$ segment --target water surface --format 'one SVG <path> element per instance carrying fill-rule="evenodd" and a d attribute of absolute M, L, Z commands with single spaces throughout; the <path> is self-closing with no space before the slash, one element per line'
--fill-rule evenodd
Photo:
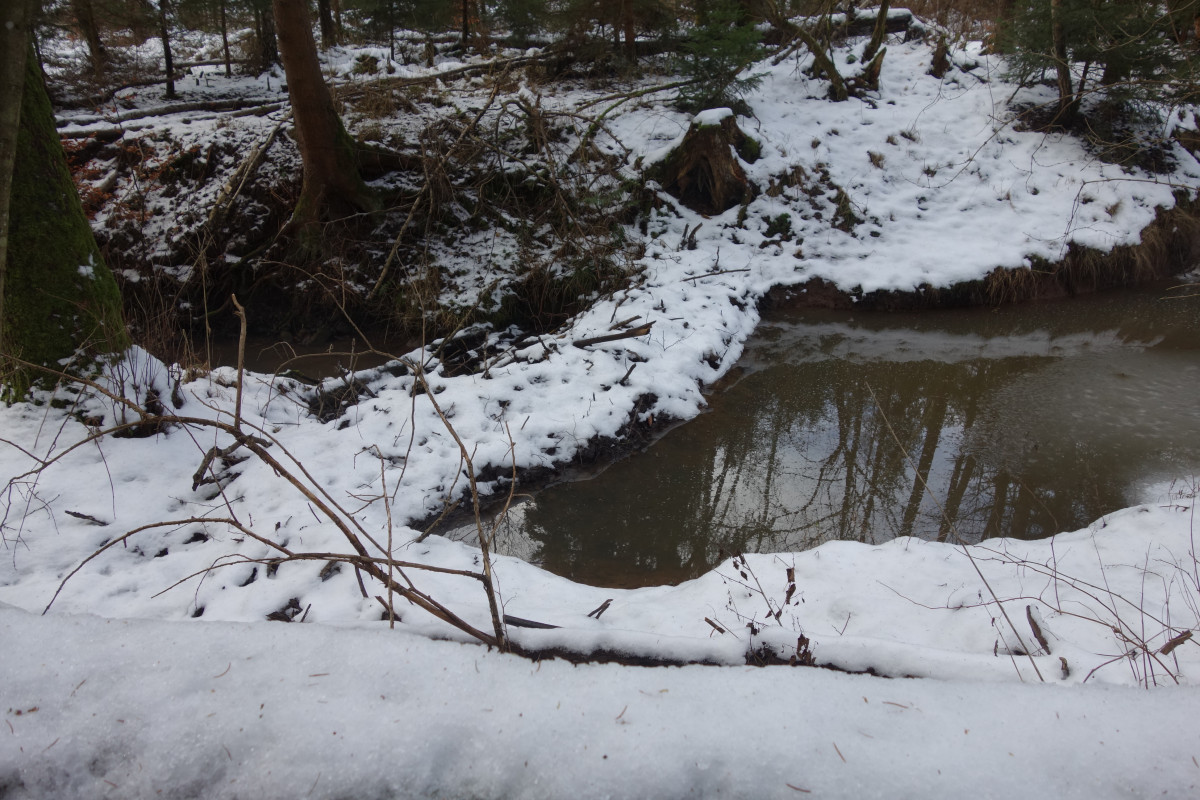
<path fill-rule="evenodd" d="M 498 533 L 498 547 L 572 579 L 597 585 L 631 586 L 677 582 L 702 574 L 721 560 L 723 552 L 801 551 L 833 539 L 878 543 L 906 535 L 949 541 L 974 541 L 995 536 L 1033 538 L 1081 528 L 1111 511 L 1149 499 L 1167 482 L 1200 474 L 1200 296 L 1160 287 L 1021 307 L 899 314 L 804 311 L 764 320 L 726 386 L 710 394 L 710 411 L 668 433 L 648 450 L 619 462 L 595 477 L 552 486 L 511 510 Z"/>

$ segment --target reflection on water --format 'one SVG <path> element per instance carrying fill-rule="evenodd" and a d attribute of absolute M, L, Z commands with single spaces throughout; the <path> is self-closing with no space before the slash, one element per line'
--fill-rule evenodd
<path fill-rule="evenodd" d="M 953 541 L 995 536 L 1040 537 L 1084 526 L 1107 512 L 1138 502 L 1148 484 L 1194 474 L 1200 466 L 1200 299 L 1165 299 L 1163 289 L 1007 309 L 893 315 L 803 311 L 789 318 L 764 321 L 738 367 L 745 372 L 734 385 L 710 396 L 710 412 L 672 431 L 647 451 L 621 462 L 594 478 L 552 487 L 510 513 L 498 536 L 498 546 L 575 580 L 613 587 L 675 582 L 699 575 L 719 562 L 721 551 L 761 552 L 803 550 L 833 539 L 878 543 L 902 535 Z"/>

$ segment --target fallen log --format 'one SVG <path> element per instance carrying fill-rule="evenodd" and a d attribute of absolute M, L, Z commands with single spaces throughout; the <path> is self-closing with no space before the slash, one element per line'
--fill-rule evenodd
<path fill-rule="evenodd" d="M 204 101 L 178 103 L 143 109 L 133 109 L 109 115 L 91 115 L 60 118 L 56 120 L 56 127 L 82 126 L 105 122 L 113 124 L 150 118 L 197 112 L 218 112 L 239 111 L 263 107 L 262 98 L 253 99 L 244 98 L 240 99 Z M 270 104 L 276 109 L 282 107 L 283 103 Z"/>

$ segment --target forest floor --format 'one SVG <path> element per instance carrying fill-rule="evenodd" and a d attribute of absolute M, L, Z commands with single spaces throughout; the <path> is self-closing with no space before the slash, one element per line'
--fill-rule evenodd
<path fill-rule="evenodd" d="M 382 173 L 374 183 L 400 200 L 374 237 L 338 255 L 338 281 L 367 296 L 398 241 L 419 315 L 450 307 L 472 326 L 450 346 L 439 340 L 376 369 L 344 373 L 313 387 L 295 377 L 184 368 L 135 347 L 89 386 L 61 387 L 0 411 L 0 476 L 7 482 L 0 575 L 1 674 L 9 732 L 0 735 L 0 793 L 6 797 L 99 796 L 796 796 L 1193 796 L 1200 774 L 1194 683 L 1200 675 L 1200 596 L 1192 484 L 1165 485 L 1152 501 L 1038 543 L 998 539 L 970 546 L 903 538 L 878 546 L 835 541 L 806 552 L 740 556 L 683 585 L 621 590 L 577 585 L 517 558 L 493 555 L 491 566 L 513 644 L 564 658 L 536 663 L 477 645 L 458 627 L 398 597 L 349 560 L 354 539 L 406 587 L 438 600 L 476 630 L 492 631 L 480 549 L 409 527 L 478 492 L 503 497 L 514 473 L 555 469 L 704 410 L 705 390 L 734 366 L 770 292 L 838 292 L 838 297 L 929 296 L 968 286 L 995 299 L 1073 250 L 1157 252 L 1155 223 L 1200 186 L 1200 164 L 1169 134 L 1196 125 L 1191 110 L 1169 109 L 1143 125 L 1160 150 L 1154 165 L 1115 163 L 1080 138 L 1021 129 L 1015 109 L 1047 100 L 1044 87 L 1019 90 L 975 43 L 954 51 L 944 77 L 931 77 L 932 43 L 892 38 L 877 92 L 832 104 L 803 55 L 754 67 L 763 77 L 738 125 L 759 143 L 758 159 L 741 165 L 759 193 L 722 214 L 699 215 L 644 178 L 692 124 L 664 92 L 623 100 L 607 82 L 539 83 L 533 73 L 463 74 L 428 83 L 428 68 L 388 64 L 383 50 L 343 49 L 328 56 L 351 131 L 410 155 L 435 141 L 494 132 L 468 157 L 482 172 Z M 63 111 L 61 133 L 96 150 L 80 166 L 96 226 L 128 293 L 151 283 L 167 307 L 207 301 L 188 281 L 226 264 L 225 285 L 265 291 L 236 273 L 281 217 L 271 198 L 296 181 L 298 160 L 286 135 L 277 77 L 228 78 L 205 66 L 180 83 L 188 111 L 165 110 L 157 89 L 125 89 L 102 111 Z M 564 248 L 582 226 L 612 273 L 578 308 L 562 303 L 546 324 L 503 328 L 504 296 L 528 299 L 531 257 L 553 287 L 579 252 Z M 600 218 L 626 208 L 620 189 L 644 193 L 619 236 L 581 211 L 527 226 L 478 224 L 511 208 L 489 200 L 487 176 L 499 169 L 537 198 L 593 195 Z M 271 140 L 270 157 L 228 208 L 237 237 L 205 238 L 214 201 L 253 147 Z M 179 420 L 123 438 L 96 435 L 135 416 L 153 398 Z M 418 250 L 403 221 L 441 197 Z M 584 158 L 572 158 L 600 109 L 612 105 Z M 864 43 L 851 40 L 836 56 L 849 74 Z M 386 114 L 355 112 L 351 98 L 372 95 Z M 670 80 L 652 76 L 627 80 L 623 95 Z M 417 110 L 449 126 L 431 140 Z M 688 665 L 654 669 L 564 659 Z M 319 294 L 324 275 L 307 275 L 299 284 Z M 434 68 L 446 73 L 469 65 L 443 58 Z M 256 113 L 211 108 L 234 99 Z"/>

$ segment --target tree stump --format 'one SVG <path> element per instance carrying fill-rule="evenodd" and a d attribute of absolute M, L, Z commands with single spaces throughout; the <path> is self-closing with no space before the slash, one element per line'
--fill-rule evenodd
<path fill-rule="evenodd" d="M 753 199 L 758 193 L 757 187 L 748 179 L 741 165 L 742 160 L 751 163 L 757 159 L 759 144 L 741 131 L 731 110 L 726 108 L 703 111 L 695 117 L 681 143 L 651 169 L 649 176 L 659 181 L 665 191 L 678 199 L 687 207 L 706 216 L 716 215 Z"/>

